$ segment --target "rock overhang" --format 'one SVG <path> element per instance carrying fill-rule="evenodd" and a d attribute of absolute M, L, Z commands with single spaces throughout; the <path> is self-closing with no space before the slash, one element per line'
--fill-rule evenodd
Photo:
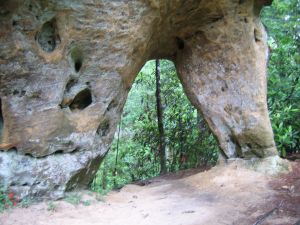
<path fill-rule="evenodd" d="M 235 1 L 227 0 L 195 1 L 145 1 L 141 0 L 127 1 L 51 1 L 39 2 L 31 0 L 21 1 L 10 1 L 1 4 L 0 58 L 1 62 L 0 69 L 1 128 L 0 179 L 1 183 L 24 196 L 61 196 L 65 190 L 86 185 L 94 175 L 111 142 L 130 88 L 138 72 L 146 61 L 152 58 L 167 58 L 174 61 L 186 94 L 194 105 L 202 114 L 219 142 L 223 155 L 227 158 L 246 158 L 276 155 L 276 150 L 266 104 L 266 66 L 267 54 L 266 35 L 259 18 L 259 13 L 263 5 L 270 4 L 270 1 L 257 0 Z"/>

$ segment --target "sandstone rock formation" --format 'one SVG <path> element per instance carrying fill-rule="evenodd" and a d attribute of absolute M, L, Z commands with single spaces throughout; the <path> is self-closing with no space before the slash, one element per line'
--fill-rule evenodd
<path fill-rule="evenodd" d="M 138 72 L 147 60 L 157 58 L 166 58 L 174 61 L 186 92 L 192 103 L 201 111 L 209 126 L 218 139 L 224 157 L 229 158 L 242 157 L 264 157 L 276 154 L 275 146 L 266 103 L 266 73 L 267 51 L 265 31 L 259 19 L 260 9 L 266 4 L 271 4 L 268 0 L 96 0 L 49 0 L 45 1 L 29 0 L 9 0 L 0 2 L 0 150 L 0 183 L 22 197 L 29 196 L 59 198 L 63 196 L 64 191 L 87 185 L 95 174 L 102 159 L 109 148 L 111 142 L 130 88 Z"/>

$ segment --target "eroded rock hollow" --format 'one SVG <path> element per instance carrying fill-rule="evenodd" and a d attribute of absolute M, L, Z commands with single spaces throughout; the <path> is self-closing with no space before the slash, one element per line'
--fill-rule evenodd
<path fill-rule="evenodd" d="M 266 103 L 266 68 L 267 56 L 266 33 L 259 19 L 260 9 L 271 1 L 261 0 L 123 0 L 89 0 L 85 1 L 61 0 L 38 1 L 34 0 L 9 0 L 0 2 L 0 150 L 0 184 L 24 197 L 28 196 L 61 198 L 66 190 L 87 185 L 93 177 L 111 142 L 130 88 L 138 72 L 147 60 L 157 58 L 166 58 L 174 61 L 186 93 L 191 101 L 202 113 L 219 142 L 224 158 L 246 157 L 264 157 L 277 154 L 275 146 Z"/>

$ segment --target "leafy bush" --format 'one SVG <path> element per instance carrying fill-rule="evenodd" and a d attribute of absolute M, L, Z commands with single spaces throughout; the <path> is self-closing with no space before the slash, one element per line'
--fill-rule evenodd
<path fill-rule="evenodd" d="M 12 208 L 17 206 L 18 199 L 14 196 L 14 193 L 5 191 L 3 188 L 0 188 L 0 212 L 2 212 L 6 209 Z"/>
<path fill-rule="evenodd" d="M 299 21 L 300 9 L 300 0 L 275 0 L 271 7 L 266 7 L 261 15 L 264 23 L 267 28 L 269 35 L 269 44 L 271 51 L 271 55 L 268 67 L 269 74 L 268 79 L 268 102 L 271 120 L 278 149 L 281 156 L 285 157 L 287 153 L 291 153 L 299 151 L 299 146 L 300 142 L 299 138 L 300 124 L 300 66 L 300 25 Z"/>

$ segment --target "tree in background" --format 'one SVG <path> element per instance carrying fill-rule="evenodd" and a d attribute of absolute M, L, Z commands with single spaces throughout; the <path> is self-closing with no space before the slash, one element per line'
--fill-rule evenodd
<path fill-rule="evenodd" d="M 211 165 L 216 163 L 218 146 L 213 136 L 208 130 L 204 121 L 197 111 L 191 104 L 184 93 L 173 63 L 166 60 L 154 60 L 147 63 L 137 77 L 135 82 L 129 94 L 122 116 L 120 138 L 115 138 L 111 149 L 101 166 L 99 171 L 92 185 L 93 190 L 104 191 L 104 187 L 108 190 L 134 181 L 146 179 L 153 177 L 165 172 Z M 119 162 L 116 166 L 114 162 Z"/>
<path fill-rule="evenodd" d="M 268 102 L 271 120 L 275 136 L 275 140 L 280 154 L 285 157 L 287 153 L 296 153 L 299 149 L 300 142 L 299 138 L 300 124 L 300 84 L 299 80 L 300 76 L 300 0 L 274 0 L 271 7 L 267 7 L 263 10 L 262 17 L 263 22 L 267 28 L 269 34 L 269 38 L 268 42 L 271 50 L 271 55 L 268 67 Z"/>
<path fill-rule="evenodd" d="M 156 99 L 157 119 L 157 123 L 159 135 L 159 142 L 158 144 L 159 150 L 158 150 L 160 158 L 160 174 L 164 174 L 167 172 L 166 163 L 166 151 L 165 146 L 166 148 L 165 141 L 164 123 L 163 118 L 163 109 L 161 100 L 161 96 L 160 71 L 160 60 L 156 58 L 155 64 L 155 68 L 156 88 Z"/>

